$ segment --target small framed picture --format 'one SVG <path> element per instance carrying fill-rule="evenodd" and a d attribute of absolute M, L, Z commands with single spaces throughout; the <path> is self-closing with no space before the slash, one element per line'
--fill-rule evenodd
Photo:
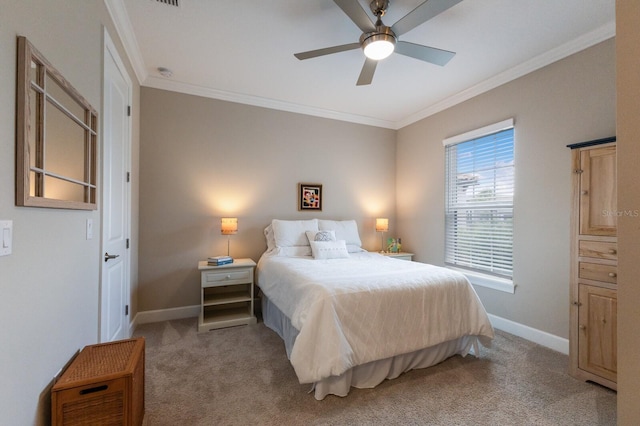
<path fill-rule="evenodd" d="M 298 210 L 302 211 L 307 210 L 322 211 L 322 185 L 320 184 L 298 183 L 298 195 L 299 201 Z"/>

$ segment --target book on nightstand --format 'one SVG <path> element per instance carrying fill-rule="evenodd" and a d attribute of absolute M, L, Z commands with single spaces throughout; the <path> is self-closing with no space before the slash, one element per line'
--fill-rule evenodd
<path fill-rule="evenodd" d="M 233 258 L 229 256 L 212 256 L 214 257 L 209 257 L 207 260 L 208 265 L 215 266 L 219 266 L 227 264 L 233 263 Z"/>

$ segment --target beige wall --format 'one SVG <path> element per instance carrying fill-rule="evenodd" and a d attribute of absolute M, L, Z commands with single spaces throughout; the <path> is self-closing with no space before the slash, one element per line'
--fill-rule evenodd
<path fill-rule="evenodd" d="M 272 217 L 303 218 L 311 216 L 358 219 L 366 248 L 378 250 L 380 241 L 372 226 L 375 216 L 390 216 L 393 235 L 401 235 L 405 247 L 416 251 L 419 260 L 442 263 L 442 138 L 512 116 L 516 119 L 518 145 L 518 183 L 525 188 L 517 201 L 516 280 L 520 286 L 513 296 L 479 288 L 479 292 L 490 312 L 564 337 L 567 333 L 568 275 L 569 154 L 565 144 L 613 135 L 613 42 L 607 42 L 397 132 L 386 130 L 147 89 L 142 108 L 137 100 L 141 92 L 134 82 L 133 129 L 132 307 L 142 311 L 198 304 L 197 259 L 226 251 L 226 239 L 219 234 L 219 216 L 234 215 L 240 217 L 240 233 L 231 239 L 232 255 L 257 258 L 264 248 L 262 229 Z M 102 2 L 52 2 L 48 0 L 0 0 L 0 80 L 4 95 L 0 101 L 0 219 L 14 220 L 14 254 L 0 258 L 1 377 L 0 424 L 46 424 L 48 416 L 47 388 L 53 376 L 76 350 L 98 339 L 100 213 L 14 207 L 15 70 L 16 34 L 25 35 L 97 109 L 101 112 L 102 24 L 107 26 L 116 45 L 122 50 Z M 619 112 L 620 183 L 620 204 L 627 209 L 639 208 L 634 174 L 639 153 L 633 137 L 637 95 L 620 96 L 638 85 L 637 49 L 639 10 L 633 2 L 619 1 L 618 29 L 625 47 L 618 46 Z M 638 226 L 632 221 L 621 221 L 620 252 L 620 424 L 636 424 L 640 416 L 636 402 L 639 342 L 633 325 L 640 315 L 633 302 L 640 298 L 632 277 L 638 277 Z M 325 211 L 316 215 L 296 211 L 296 184 L 302 180 L 325 184 Z M 85 219 L 94 220 L 94 240 L 85 240 Z M 144 145 L 138 152 L 139 114 L 143 113 Z M 138 247 L 138 205 L 140 201 L 140 268 L 136 263 Z M 137 160 L 142 156 L 144 165 L 138 180 Z M 143 285 L 136 289 L 138 272 Z"/>
<path fill-rule="evenodd" d="M 139 311 L 149 311 L 200 304 L 198 261 L 212 255 L 227 254 L 227 237 L 220 235 L 220 217 L 239 217 L 239 233 L 231 237 L 231 256 L 249 257 L 257 261 L 267 246 L 262 231 L 272 218 L 289 219 L 312 218 L 357 219 L 365 248 L 379 250 L 380 240 L 374 229 L 374 217 L 389 216 L 393 233 L 395 214 L 395 131 L 153 89 L 144 88 L 141 95 L 140 270 Z M 300 181 L 323 184 L 323 212 L 297 211 L 297 185 Z"/>
<path fill-rule="evenodd" d="M 638 166 L 640 162 L 640 122 L 638 118 L 640 111 L 640 25 L 640 3 L 634 1 L 618 0 L 616 4 L 617 36 L 616 64 L 617 76 L 618 188 L 618 207 L 621 212 L 630 212 L 630 215 L 623 214 L 619 219 L 618 246 L 619 251 L 618 272 L 618 412 L 618 425 L 640 425 L 640 405 L 637 400 L 640 393 L 640 334 L 637 329 L 640 322 L 640 286 L 638 280 L 640 276 L 640 218 L 636 213 L 640 211 L 640 198 Z"/>
<path fill-rule="evenodd" d="M 497 316 L 568 339 L 569 301 L 569 229 L 571 185 L 570 154 L 567 144 L 615 135 L 615 48 L 613 40 L 609 40 L 400 130 L 398 134 L 397 169 L 397 218 L 405 247 L 417 254 L 417 260 L 441 265 L 444 261 L 444 156 L 443 139 L 512 117 L 515 121 L 515 158 L 514 269 L 515 295 L 481 287 L 475 287 L 488 311 Z"/>
<path fill-rule="evenodd" d="M 15 142 L 16 35 L 26 36 L 35 46 L 100 113 L 102 106 L 102 53 L 103 25 L 107 26 L 115 43 L 119 46 L 103 1 L 3 0 L 0 5 L 0 83 L 3 92 L 0 98 L 0 219 L 13 221 L 13 254 L 0 258 L 0 325 L 0 378 L 0 424 L 12 425 L 47 424 L 49 417 L 48 387 L 54 375 L 66 364 L 76 351 L 88 344 L 97 343 L 99 326 L 100 234 L 101 211 L 78 211 L 14 207 Z M 92 219 L 94 224 L 94 239 L 85 240 L 86 219 Z M 137 160 L 137 125 L 134 121 L 134 161 Z M 137 274 L 135 255 L 131 274 Z M 138 88 L 134 88 L 134 99 L 140 96 Z M 138 193 L 134 185 L 134 197 Z"/>

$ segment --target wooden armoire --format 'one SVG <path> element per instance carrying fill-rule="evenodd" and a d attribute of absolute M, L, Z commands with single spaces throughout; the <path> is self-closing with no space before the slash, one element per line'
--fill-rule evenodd
<path fill-rule="evenodd" d="M 569 145 L 572 150 L 573 198 L 571 230 L 570 315 L 570 374 L 578 379 L 595 382 L 615 390 L 617 385 L 617 217 L 623 213 L 617 209 L 616 182 L 616 150 L 615 137 Z"/>

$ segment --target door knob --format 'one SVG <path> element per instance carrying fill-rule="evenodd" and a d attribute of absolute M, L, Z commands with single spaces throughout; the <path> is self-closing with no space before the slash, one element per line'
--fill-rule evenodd
<path fill-rule="evenodd" d="M 105 254 L 104 258 L 105 262 L 106 262 L 111 259 L 114 259 L 120 256 L 118 255 L 109 255 L 108 252 L 105 252 Z"/>

